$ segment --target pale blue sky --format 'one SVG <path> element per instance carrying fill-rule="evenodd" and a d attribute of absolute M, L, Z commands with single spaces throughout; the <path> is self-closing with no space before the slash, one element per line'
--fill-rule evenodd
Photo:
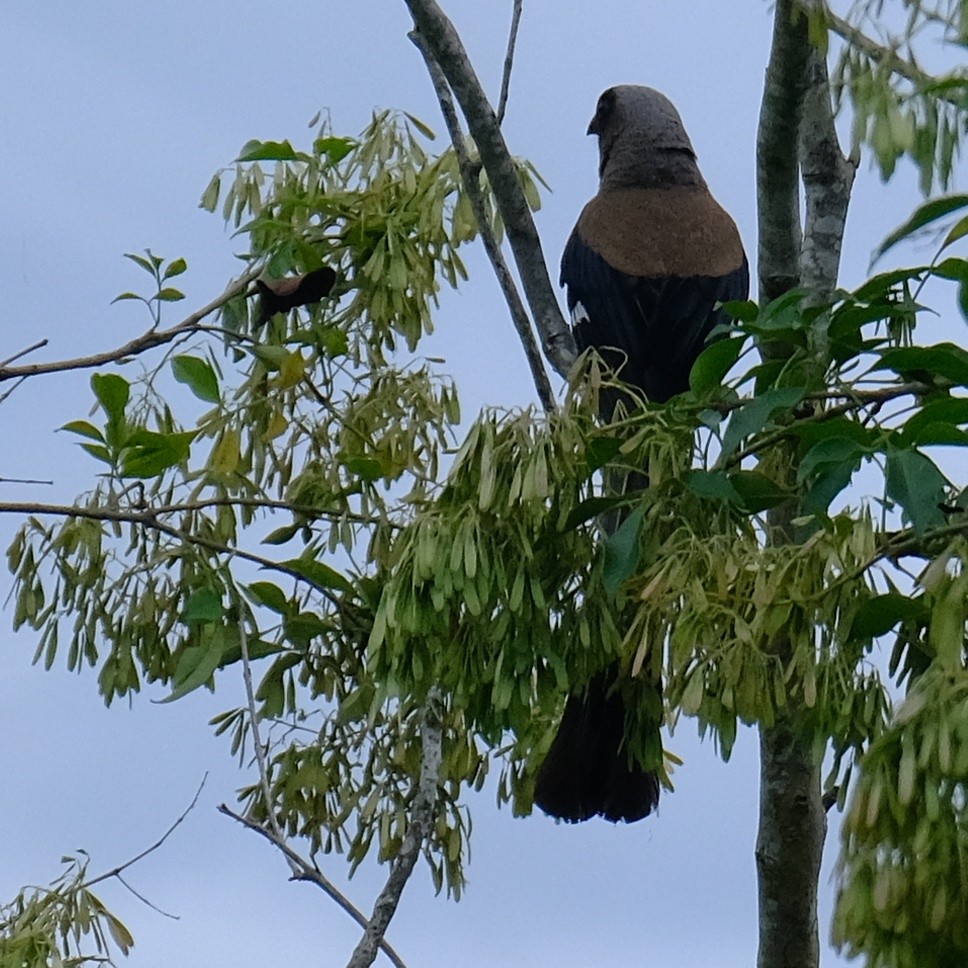
<path fill-rule="evenodd" d="M 94 0 L 79 3 L 12 0 L 5 12 L 5 54 L 0 69 L 0 132 L 7 172 L 1 192 L 0 285 L 4 294 L 0 359 L 45 336 L 51 346 L 31 359 L 67 357 L 118 344 L 145 329 L 133 304 L 108 305 L 114 295 L 141 282 L 120 253 L 149 247 L 163 256 L 188 258 L 187 306 L 199 305 L 221 291 L 240 245 L 196 203 L 212 172 L 231 161 L 249 138 L 305 140 L 307 122 L 319 108 L 330 108 L 335 131 L 354 134 L 376 106 L 407 109 L 443 131 L 421 59 L 406 38 L 408 16 L 402 0 L 135 4 Z M 102 892 L 135 933 L 134 968 L 344 965 L 358 932 L 315 888 L 287 883 L 285 866 L 266 844 L 214 812 L 244 780 L 206 723 L 213 714 L 238 702 L 239 687 L 223 675 L 218 697 L 198 694 L 168 706 L 151 705 L 157 689 L 105 711 L 92 673 L 75 677 L 31 667 L 32 635 L 11 635 L 8 618 L 1 626 L 0 718 L 6 740 L 0 752 L 0 898 L 57 874 L 59 855 L 85 847 L 97 870 L 110 868 L 149 844 L 187 804 L 205 771 L 210 777 L 199 806 L 164 848 L 129 873 L 132 884 L 180 921 L 165 920 L 113 885 Z M 746 731 L 726 767 L 686 721 L 669 745 L 687 761 L 656 817 L 627 828 L 595 822 L 573 828 L 496 811 L 490 791 L 473 799 L 474 835 L 467 896 L 458 904 L 435 898 L 423 869 L 416 876 L 388 936 L 411 967 L 462 966 L 741 968 L 756 960 L 754 844 L 758 793 L 756 737 Z M 574 219 L 596 185 L 596 145 L 584 133 L 601 89 L 616 83 L 645 83 L 666 91 L 680 109 L 711 188 L 738 223 L 752 260 L 755 256 L 754 136 L 771 26 L 769 4 L 678 0 L 526 0 L 506 131 L 513 152 L 531 159 L 553 187 L 537 220 L 552 271 Z M 459 295 L 445 294 L 431 351 L 447 357 L 462 386 L 464 409 L 529 402 L 534 394 L 498 290 L 481 258 L 470 257 L 473 280 Z M 68 501 L 90 482 L 94 467 L 56 427 L 85 415 L 91 400 L 85 374 L 29 382 L 0 407 L 4 477 L 54 478 L 42 498 Z M 864 277 L 871 248 L 917 204 L 914 175 L 905 168 L 887 190 L 864 164 L 855 192 L 842 279 L 848 286 Z M 496 93 L 511 4 L 494 0 L 447 1 L 488 89 Z M 369 866 L 346 890 L 367 911 L 385 872 Z M 832 835 L 824 875 L 823 938 L 829 924 Z M 37 491 L 0 484 L 0 500 L 27 500 Z M 334 856 L 326 871 L 341 883 L 345 864 Z M 948 339 L 964 336 L 948 316 Z M 4 546 L 13 527 L 1 521 Z"/>

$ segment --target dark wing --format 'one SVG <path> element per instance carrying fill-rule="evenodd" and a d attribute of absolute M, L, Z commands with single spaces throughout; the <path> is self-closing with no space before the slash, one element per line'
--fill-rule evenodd
<path fill-rule="evenodd" d="M 688 389 L 689 373 L 713 328 L 729 318 L 716 304 L 748 297 L 749 271 L 745 256 L 735 269 L 721 276 L 690 275 L 686 276 L 636 277 L 614 269 L 582 239 L 576 227 L 567 243 L 561 262 L 561 284 L 567 287 L 567 301 L 574 320 L 574 333 L 579 349 L 596 348 L 624 381 L 640 389 L 650 400 L 661 402 Z"/>

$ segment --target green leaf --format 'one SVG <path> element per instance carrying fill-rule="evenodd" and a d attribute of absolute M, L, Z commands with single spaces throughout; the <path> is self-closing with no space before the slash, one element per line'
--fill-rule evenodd
<path fill-rule="evenodd" d="M 134 432 L 126 439 L 121 468 L 122 475 L 126 477 L 145 478 L 157 477 L 162 471 L 186 461 L 190 454 L 190 446 L 196 435 L 196 431 L 164 434 L 141 429 Z"/>
<path fill-rule="evenodd" d="M 207 402 L 218 403 L 220 399 L 218 380 L 213 367 L 206 361 L 198 357 L 187 355 L 181 355 L 173 358 L 171 363 L 174 376 L 178 382 L 188 385 L 197 398 Z"/>
<path fill-rule="evenodd" d="M 562 527 L 562 532 L 566 532 L 574 529 L 589 520 L 606 513 L 628 502 L 627 495 L 606 496 L 592 497 L 581 502 L 572 510 Z"/>
<path fill-rule="evenodd" d="M 644 515 L 644 509 L 640 506 L 635 509 L 605 542 L 604 551 L 603 583 L 607 592 L 614 597 L 623 583 L 634 574 L 638 565 L 639 553 L 639 533 Z"/>
<path fill-rule="evenodd" d="M 199 203 L 199 207 L 213 214 L 217 206 L 220 194 L 221 184 L 221 173 L 217 172 L 211 179 L 202 196 Z"/>
<path fill-rule="evenodd" d="M 372 458 L 351 458 L 346 460 L 344 465 L 349 472 L 356 475 L 366 482 L 373 482 L 380 479 L 383 475 L 383 467 L 380 461 Z"/>
<path fill-rule="evenodd" d="M 304 557 L 281 562 L 280 565 L 290 570 L 320 588 L 327 588 L 348 591 L 352 590 L 352 584 L 346 577 L 331 567 L 313 558 Z"/>
<path fill-rule="evenodd" d="M 223 627 L 217 626 L 207 635 L 203 637 L 203 644 L 187 647 L 179 665 L 180 681 L 170 694 L 158 702 L 163 704 L 174 701 L 195 690 L 209 681 L 223 661 L 226 642 Z"/>
<path fill-rule="evenodd" d="M 100 430 L 88 422 L 81 420 L 76 420 L 63 425 L 59 430 L 65 430 L 95 440 L 103 442 L 103 436 Z"/>
<path fill-rule="evenodd" d="M 156 295 L 155 298 L 161 301 L 172 302 L 179 301 L 185 298 L 184 294 L 178 289 L 170 287 L 162 288 Z"/>
<path fill-rule="evenodd" d="M 752 322 L 757 319 L 759 312 L 759 307 L 756 302 L 749 300 L 733 300 L 722 303 L 722 309 L 733 318 L 743 322 Z"/>
<path fill-rule="evenodd" d="M 288 140 L 281 142 L 250 140 L 243 147 L 236 161 L 241 162 L 270 161 L 293 161 L 301 159 L 306 160 L 305 155 L 296 152 Z"/>
<path fill-rule="evenodd" d="M 204 622 L 217 621 L 221 619 L 225 613 L 222 603 L 221 595 L 213 589 L 200 589 L 191 595 L 186 604 L 181 616 L 181 622 L 189 625 Z"/>
<path fill-rule="evenodd" d="M 119 301 L 128 300 L 137 300 L 144 301 L 144 297 L 132 292 L 128 291 L 120 294 L 111 300 L 111 305 Z"/>
<path fill-rule="evenodd" d="M 943 525 L 946 519 L 939 506 L 944 500 L 947 481 L 933 462 L 918 450 L 909 449 L 888 452 L 886 464 L 886 495 L 900 505 L 918 534 L 923 534 L 932 527 Z"/>
<path fill-rule="evenodd" d="M 116 374 L 110 373 L 108 374 L 94 374 L 91 378 L 91 385 L 96 397 L 110 419 L 119 422 L 123 419 L 125 408 L 130 396 L 130 386 L 124 378 Z"/>
<path fill-rule="evenodd" d="M 285 593 L 276 584 L 266 581 L 252 582 L 247 586 L 247 590 L 256 602 L 281 615 L 287 615 L 291 610 L 289 601 Z"/>
<path fill-rule="evenodd" d="M 417 129 L 421 133 L 429 140 L 435 140 L 436 136 L 433 130 L 428 125 L 418 118 L 408 112 L 404 112 L 406 117 Z"/>
<path fill-rule="evenodd" d="M 154 263 L 154 257 L 150 257 L 150 251 L 148 259 L 135 253 L 124 253 L 124 257 L 134 262 L 140 267 L 153 276 L 155 275 L 156 267 Z"/>
<path fill-rule="evenodd" d="M 166 268 L 163 274 L 162 278 L 166 280 L 182 274 L 187 270 L 187 261 L 183 258 L 175 258 Z"/>
<path fill-rule="evenodd" d="M 114 461 L 112 455 L 105 447 L 93 444 L 81 444 L 81 448 L 97 459 L 113 467 Z"/>
<path fill-rule="evenodd" d="M 902 429 L 903 436 L 913 444 L 917 443 L 920 435 L 929 427 L 936 424 L 946 424 L 954 428 L 964 424 L 968 424 L 968 399 L 962 398 L 946 397 L 942 399 L 931 401 L 922 407 L 906 421 Z"/>
<path fill-rule="evenodd" d="M 701 395 L 721 386 L 723 379 L 739 358 L 748 337 L 742 336 L 720 340 L 704 348 L 692 368 L 689 378 L 691 391 L 697 395 Z"/>
<path fill-rule="evenodd" d="M 277 545 L 285 544 L 301 531 L 303 526 L 298 524 L 284 526 L 274 530 L 262 540 L 262 544 Z"/>
<path fill-rule="evenodd" d="M 853 468 L 858 466 L 860 458 L 869 453 L 868 447 L 852 438 L 834 436 L 820 441 L 808 450 L 801 460 L 798 470 L 797 481 L 800 485 L 810 476 L 826 465 L 835 464 L 835 465 L 848 464 Z"/>
<path fill-rule="evenodd" d="M 701 498 L 728 501 L 735 504 L 739 504 L 741 500 L 740 495 L 733 486 L 728 475 L 722 471 L 710 471 L 694 469 L 687 472 L 685 479 L 685 483 L 688 489 Z"/>
<path fill-rule="evenodd" d="M 896 592 L 892 592 L 873 597 L 860 606 L 853 619 L 848 638 L 852 640 L 875 638 L 887 633 L 899 622 L 913 619 L 922 621 L 930 613 L 921 599 L 913 599 Z"/>
<path fill-rule="evenodd" d="M 880 362 L 874 369 L 889 369 L 903 376 L 909 376 L 931 382 L 933 376 L 940 376 L 960 386 L 968 386 L 968 352 L 953 343 L 947 342 L 925 347 L 903 347 L 889 350 L 881 355 Z"/>
<path fill-rule="evenodd" d="M 740 499 L 736 502 L 746 511 L 755 514 L 776 506 L 789 498 L 790 494 L 767 475 L 755 470 L 740 470 L 729 475 L 729 481 Z"/>
<path fill-rule="evenodd" d="M 350 139 L 338 137 L 326 137 L 317 139 L 314 144 L 314 149 L 317 154 L 326 156 L 334 165 L 338 163 L 352 151 L 356 143 Z"/>
<path fill-rule="evenodd" d="M 754 398 L 732 413 L 723 437 L 722 452 L 725 457 L 731 454 L 745 438 L 762 430 L 778 410 L 789 410 L 801 401 L 805 392 L 803 388 L 788 387 L 771 389 Z"/>
<path fill-rule="evenodd" d="M 857 468 L 857 464 L 847 462 L 839 464 L 825 464 L 815 477 L 811 485 L 804 496 L 802 507 L 805 514 L 825 514 L 834 498 L 849 486 L 853 474 Z"/>
<path fill-rule="evenodd" d="M 608 464 L 620 452 L 623 441 L 616 437 L 594 437 L 588 441 L 585 457 L 589 472 L 593 472 Z"/>
<path fill-rule="evenodd" d="M 933 199 L 920 206 L 906 222 L 888 236 L 873 255 L 872 262 L 876 262 L 879 258 L 897 243 L 930 224 L 960 209 L 968 207 L 968 195 L 951 195 L 943 198 Z"/>

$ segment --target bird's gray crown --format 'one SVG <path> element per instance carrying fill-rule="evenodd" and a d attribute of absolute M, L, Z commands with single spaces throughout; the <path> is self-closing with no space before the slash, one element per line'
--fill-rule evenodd
<path fill-rule="evenodd" d="M 704 185 L 695 160 L 695 152 L 677 109 L 667 97 L 655 89 L 637 85 L 620 85 L 606 90 L 601 96 L 587 133 L 599 136 L 600 158 L 600 174 L 603 188 L 627 186 L 641 187 L 692 184 Z"/>

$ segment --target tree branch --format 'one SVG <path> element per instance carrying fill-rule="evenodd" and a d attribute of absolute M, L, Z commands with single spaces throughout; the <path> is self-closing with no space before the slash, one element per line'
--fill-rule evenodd
<path fill-rule="evenodd" d="M 151 529 L 185 543 L 256 564 L 263 568 L 287 575 L 312 587 L 331 601 L 338 604 L 330 589 L 318 584 L 299 571 L 283 563 L 197 535 L 190 534 L 158 520 L 159 510 L 129 511 L 104 508 L 87 508 L 59 505 L 5 503 L 0 505 L 0 513 L 37 514 L 134 524 Z"/>
<path fill-rule="evenodd" d="M 494 111 L 487 99 L 455 28 L 434 0 L 406 0 L 417 30 L 442 71 L 461 108 L 487 174 L 507 232 L 508 239 L 531 312 L 541 338 L 544 352 L 552 366 L 560 375 L 566 376 L 577 355 L 573 336 L 562 314 L 550 279 L 533 219 L 522 189 L 516 168 L 505 143 Z"/>
<path fill-rule="evenodd" d="M 799 137 L 799 155 L 805 194 L 805 220 L 803 244 L 800 259 L 801 284 L 809 291 L 812 301 L 825 300 L 836 288 L 847 213 L 857 162 L 857 158 L 847 159 L 842 153 L 836 131 L 831 103 L 826 57 L 815 47 L 811 47 L 807 65 L 807 79 Z"/>
<path fill-rule="evenodd" d="M 542 407 L 549 412 L 555 408 L 554 395 L 541 359 L 540 352 L 534 337 L 531 322 L 488 219 L 477 172 L 468 155 L 464 139 L 448 85 L 441 69 L 418 31 L 413 31 L 408 35 L 424 57 L 457 158 L 463 186 L 472 206 L 484 247 L 510 311 L 512 321 L 522 343 Z"/>
<path fill-rule="evenodd" d="M 166 917 L 177 920 L 179 916 L 168 913 L 162 910 L 128 884 L 121 875 L 129 868 L 160 848 L 181 824 L 195 807 L 197 803 L 207 778 L 207 773 L 203 778 L 192 800 L 186 808 L 155 843 L 124 863 L 77 886 L 77 890 L 87 890 L 96 884 L 112 878 L 117 879 L 124 887 L 144 904 Z"/>
<path fill-rule="evenodd" d="M 90 356 L 52 362 L 17 366 L 0 365 L 0 382 L 39 375 L 72 370 L 92 368 L 115 362 L 119 362 L 171 341 L 184 334 L 193 331 L 201 320 L 217 310 L 228 301 L 246 290 L 250 284 L 262 272 L 262 265 L 251 268 L 227 287 L 221 295 L 174 326 L 164 330 L 150 329 L 140 336 L 114 349 Z M 23 354 L 18 354 L 10 359 L 14 359 Z"/>
<path fill-rule="evenodd" d="M 366 928 L 368 924 L 366 917 L 316 866 L 303 858 L 283 840 L 276 837 L 274 833 L 246 817 L 234 811 L 223 803 L 217 808 L 220 813 L 232 819 L 266 839 L 284 855 L 291 869 L 299 871 L 292 876 L 294 880 L 304 881 L 315 884 L 362 928 Z M 381 940 L 380 947 L 396 968 L 406 968 L 405 964 L 398 954 L 388 942 Z"/>
<path fill-rule="evenodd" d="M 514 0 L 512 17 L 503 71 L 501 89 L 498 103 L 497 116 L 498 125 L 503 124 L 508 100 L 510 80 L 513 66 L 514 56 L 518 32 L 523 6 L 523 0 Z"/>
<path fill-rule="evenodd" d="M 824 14 L 827 26 L 849 46 L 864 54 L 877 64 L 883 65 L 886 69 L 908 81 L 920 90 L 937 85 L 938 79 L 922 70 L 913 63 L 900 55 L 896 49 L 882 44 L 867 35 L 861 30 L 826 8 Z M 964 95 L 937 90 L 935 94 L 939 100 L 944 101 L 962 110 L 965 108 Z"/>
<path fill-rule="evenodd" d="M 410 822 L 401 847 L 391 866 L 391 870 L 385 886 L 374 905 L 373 913 L 362 938 L 348 963 L 346 968 L 368 968 L 375 958 L 377 949 L 397 907 L 404 888 L 412 872 L 422 846 L 432 826 L 437 801 L 442 752 L 442 697 L 435 687 L 428 695 L 421 726 L 422 759 L 417 791 L 410 812 Z"/>
<path fill-rule="evenodd" d="M 815 760 L 813 737 L 804 725 L 802 708 L 795 705 L 779 710 L 774 724 L 760 727 L 760 804 L 756 851 L 759 911 L 758 968 L 819 968 L 819 939 L 817 912 L 818 881 L 826 823 L 821 798 L 819 763 Z M 759 287 L 761 300 L 774 299 L 801 283 L 802 274 L 798 168 L 801 154 L 814 159 L 812 143 L 807 152 L 800 148 L 800 134 L 808 83 L 807 71 L 813 58 L 804 6 L 799 0 L 777 0 L 770 58 L 766 74 L 757 141 L 757 185 L 759 228 Z M 771 545 L 792 542 L 796 504 L 792 500 L 768 513 Z M 782 631 L 771 645 L 782 663 L 788 661 L 793 645 Z M 820 278 L 828 269 L 828 262 L 813 256 L 806 266 Z M 822 123 L 822 102 L 812 102 L 810 123 Z M 785 483 L 792 486 L 795 468 L 791 463 Z M 821 194 L 814 195 L 814 217 Z"/>
<path fill-rule="evenodd" d="M 799 10 L 796 0 L 777 0 L 771 51 L 766 74 L 757 138 L 757 166 L 759 298 L 762 303 L 774 299 L 800 284 L 800 256 L 802 236 L 800 228 L 798 168 L 798 137 L 809 48 L 806 19 Z"/>

